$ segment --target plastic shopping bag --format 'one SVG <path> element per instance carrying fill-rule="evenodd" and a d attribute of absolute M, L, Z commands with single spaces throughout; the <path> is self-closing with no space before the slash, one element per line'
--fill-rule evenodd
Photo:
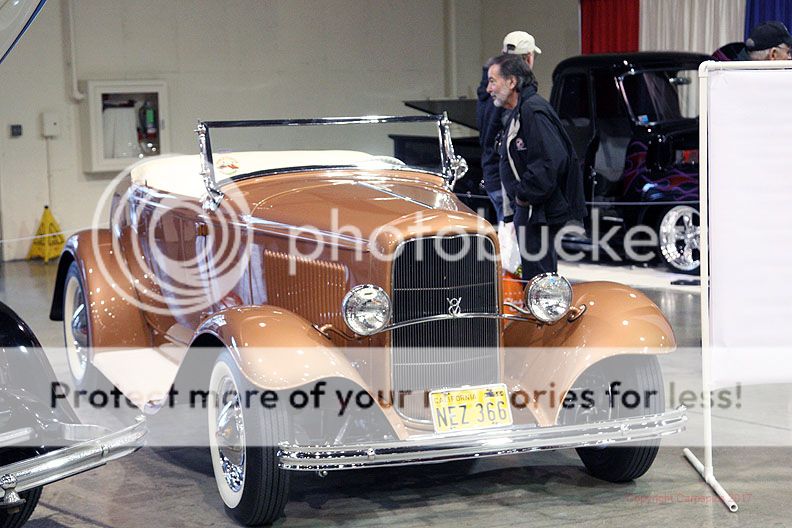
<path fill-rule="evenodd" d="M 519 271 L 521 264 L 520 252 L 515 228 L 513 222 L 504 223 L 500 222 L 498 225 L 498 236 L 500 244 L 500 252 L 503 270 L 515 274 Z"/>

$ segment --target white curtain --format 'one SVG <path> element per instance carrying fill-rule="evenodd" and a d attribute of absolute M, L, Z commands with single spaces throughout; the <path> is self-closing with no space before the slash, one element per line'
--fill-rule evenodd
<path fill-rule="evenodd" d="M 747 0 L 640 0 L 639 50 L 644 51 L 686 51 L 710 54 L 727 43 L 744 40 L 745 6 Z"/>

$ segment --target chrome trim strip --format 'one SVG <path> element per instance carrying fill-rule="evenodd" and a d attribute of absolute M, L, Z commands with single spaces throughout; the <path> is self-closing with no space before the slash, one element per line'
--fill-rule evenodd
<path fill-rule="evenodd" d="M 300 471 L 329 471 L 443 462 L 468 458 L 498 456 L 539 451 L 602 445 L 608 445 L 654 439 L 681 432 L 685 429 L 687 420 L 686 408 L 681 406 L 674 410 L 657 414 L 587 424 L 545 427 L 527 426 L 517 426 L 461 433 L 422 435 L 399 442 L 382 442 L 349 446 L 302 446 L 285 443 L 280 444 L 280 467 L 285 470 Z"/>
<path fill-rule="evenodd" d="M 0 447 L 5 447 L 15 445 L 33 439 L 35 436 L 35 431 L 31 428 L 27 427 L 7 432 L 0 434 Z"/>
<path fill-rule="evenodd" d="M 320 165 L 300 166 L 269 169 L 236 175 L 220 181 L 220 186 L 226 185 L 230 183 L 234 183 L 261 176 L 270 176 L 287 174 L 299 172 L 332 171 L 330 170 L 351 170 L 372 171 L 371 165 L 350 164 L 348 165 Z M 413 172 L 431 175 L 443 179 L 442 174 L 428 169 L 404 164 L 406 165 L 394 165 L 375 169 L 381 170 Z M 408 178 L 404 181 L 411 181 Z"/>
<path fill-rule="evenodd" d="M 429 209 L 435 209 L 432 205 L 425 203 L 415 199 L 396 192 L 392 191 L 388 189 L 377 186 L 367 182 L 356 182 L 356 184 L 367 188 L 373 190 L 380 192 L 389 196 L 399 198 L 416 205 L 422 206 Z"/>
<path fill-rule="evenodd" d="M 103 465 L 109 462 L 133 453 L 142 447 L 147 433 L 146 423 L 144 417 L 138 417 L 133 425 L 121 430 L 101 437 L 8 465 L 0 468 L 0 479 L 5 485 L 0 487 L 0 505 L 9 500 L 13 500 L 17 494 L 43 485 L 49 484 Z"/>
<path fill-rule="evenodd" d="M 426 114 L 428 115 L 400 116 L 381 116 L 337 117 L 294 119 L 266 120 L 237 120 L 203 121 L 202 124 L 209 128 L 261 127 L 274 126 L 305 126 L 328 125 L 365 124 L 392 123 L 429 122 L 442 122 L 444 115 Z"/>
<path fill-rule="evenodd" d="M 538 319 L 518 316 L 509 314 L 491 313 L 461 313 L 457 315 L 445 314 L 440 314 L 388 325 L 377 332 L 366 337 L 380 333 L 393 330 L 404 327 L 431 322 L 445 320 L 471 318 L 482 318 L 499 319 L 529 322 L 540 324 L 553 324 L 551 323 L 544 323 Z"/>

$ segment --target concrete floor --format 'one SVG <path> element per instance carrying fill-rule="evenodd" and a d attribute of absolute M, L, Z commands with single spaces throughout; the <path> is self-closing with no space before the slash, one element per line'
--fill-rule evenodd
<path fill-rule="evenodd" d="M 738 406 L 715 412 L 714 427 L 716 436 L 715 471 L 721 483 L 741 505 L 739 513 L 730 513 L 681 456 L 681 446 L 690 446 L 701 456 L 701 410 L 692 406 L 688 432 L 666 440 L 652 469 L 636 482 L 619 486 L 588 477 L 574 452 L 562 451 L 477 461 L 473 467 L 453 464 L 334 474 L 322 479 L 310 474 L 295 476 L 286 515 L 275 526 L 377 526 L 385 524 L 403 526 L 632 526 L 792 526 L 792 470 L 788 461 L 792 452 L 792 386 L 744 388 Z M 135 455 L 99 469 L 47 487 L 29 527 L 200 527 L 233 525 L 225 515 L 216 491 L 206 451 L 198 448 L 145 448 Z M 46 348 L 62 346 L 61 326 L 47 319 L 56 265 L 16 262 L 0 266 L 0 299 L 13 307 L 30 324 Z M 685 290 L 645 290 L 670 318 L 681 347 L 697 347 L 700 342 L 699 295 Z M 686 348 L 662 360 L 664 375 L 682 387 L 700 390 L 700 359 L 696 348 Z M 50 357 L 56 371 L 65 367 L 62 357 Z"/>

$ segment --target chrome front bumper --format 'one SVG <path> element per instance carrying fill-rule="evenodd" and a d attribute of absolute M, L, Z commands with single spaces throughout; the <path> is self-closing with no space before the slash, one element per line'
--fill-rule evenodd
<path fill-rule="evenodd" d="M 41 486 L 93 469 L 130 454 L 141 448 L 147 433 L 146 423 L 142 417 L 138 417 L 133 425 L 108 435 L 103 428 L 89 425 L 63 424 L 63 436 L 65 440 L 80 442 L 73 445 L 32 458 L 23 460 L 0 468 L 0 507 L 22 503 L 19 493 Z M 101 431 L 105 435 L 98 436 Z"/>
<path fill-rule="evenodd" d="M 550 427 L 520 426 L 442 435 L 423 435 L 403 441 L 363 444 L 351 446 L 299 446 L 286 443 L 280 444 L 280 467 L 287 470 L 302 471 L 326 471 L 445 462 L 469 458 L 497 456 L 546 450 L 617 444 L 658 438 L 684 431 L 687 420 L 686 408 L 681 406 L 674 410 L 658 414 L 577 425 L 555 426 Z"/>

